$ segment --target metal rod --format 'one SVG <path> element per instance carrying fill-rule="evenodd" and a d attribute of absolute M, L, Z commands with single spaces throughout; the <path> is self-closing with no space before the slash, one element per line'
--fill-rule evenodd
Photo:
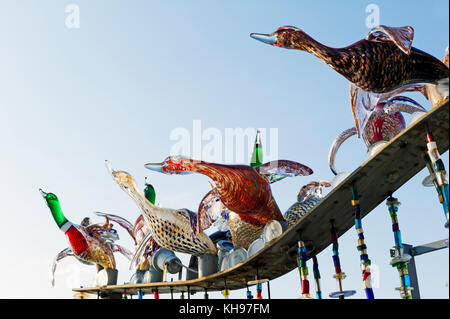
<path fill-rule="evenodd" d="M 408 264 L 408 271 L 410 279 L 410 284 L 413 289 L 411 292 L 412 298 L 413 299 L 420 299 L 420 292 L 419 288 L 418 279 L 413 251 L 414 247 L 411 246 L 413 245 L 405 244 L 403 242 L 404 252 L 412 256 Z"/>

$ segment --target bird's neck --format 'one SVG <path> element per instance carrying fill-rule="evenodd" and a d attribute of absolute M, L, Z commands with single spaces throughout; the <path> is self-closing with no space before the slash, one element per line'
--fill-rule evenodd
<path fill-rule="evenodd" d="M 48 202 L 48 204 L 49 208 L 56 223 L 59 228 L 62 229 L 65 224 L 69 222 L 67 218 L 64 215 L 61 209 L 61 207 L 59 201 L 60 200 L 52 200 Z"/>
<path fill-rule="evenodd" d="M 320 59 L 326 63 L 330 63 L 335 55 L 339 54 L 339 50 L 334 48 L 328 47 L 317 41 L 301 30 L 294 38 L 293 44 L 293 48 L 295 49 L 307 51 Z"/>
<path fill-rule="evenodd" d="M 202 162 L 193 164 L 192 172 L 193 171 L 200 173 L 209 177 L 213 180 L 219 190 L 226 185 L 231 185 L 235 179 L 234 176 L 236 174 L 235 170 L 231 167 L 225 165 L 212 163 Z"/>

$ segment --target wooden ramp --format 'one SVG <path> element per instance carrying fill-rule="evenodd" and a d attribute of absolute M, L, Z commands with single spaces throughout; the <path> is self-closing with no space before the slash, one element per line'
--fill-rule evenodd
<path fill-rule="evenodd" d="M 297 243 L 300 239 L 305 242 L 309 258 L 312 253 L 318 254 L 331 244 L 330 227 L 330 220 L 335 219 L 335 227 L 339 236 L 354 227 L 354 208 L 351 204 L 351 198 L 350 185 L 355 185 L 359 193 L 362 217 L 368 214 L 389 196 L 425 167 L 425 164 L 421 157 L 421 153 L 426 147 L 426 127 L 430 128 L 436 140 L 441 154 L 447 151 L 449 147 L 449 105 L 448 102 L 427 112 L 418 121 L 388 143 L 385 147 L 355 170 L 350 176 L 334 189 L 315 207 L 310 211 L 296 224 L 278 238 L 269 243 L 260 251 L 246 261 L 224 271 L 208 276 L 193 280 L 142 284 L 131 284 L 72 289 L 75 291 L 95 294 L 102 293 L 118 293 L 137 294 L 139 290 L 147 294 L 157 288 L 160 293 L 180 292 L 195 291 L 214 291 L 223 290 L 225 286 L 230 290 L 245 288 L 248 281 L 254 280 L 257 270 L 260 277 L 272 280 L 285 274 L 297 267 Z"/>

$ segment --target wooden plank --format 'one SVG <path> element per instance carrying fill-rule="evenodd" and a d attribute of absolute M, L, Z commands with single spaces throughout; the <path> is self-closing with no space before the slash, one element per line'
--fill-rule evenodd
<path fill-rule="evenodd" d="M 187 291 L 187 286 L 191 287 L 191 291 L 201 291 L 206 288 L 210 291 L 224 290 L 226 280 L 226 287 L 231 290 L 245 288 L 247 282 L 255 279 L 256 270 L 261 278 L 274 279 L 288 273 L 296 267 L 297 242 L 300 238 L 305 242 L 309 258 L 312 253 L 318 254 L 331 243 L 330 230 L 330 220 L 335 219 L 335 226 L 339 237 L 354 226 L 354 209 L 351 205 L 351 198 L 350 185 L 355 185 L 359 193 L 362 218 L 375 208 L 389 196 L 425 167 L 425 164 L 421 157 L 421 151 L 426 148 L 426 131 L 427 125 L 431 130 L 436 140 L 441 154 L 447 151 L 449 147 L 449 105 L 447 101 L 446 103 L 427 112 L 413 125 L 409 127 L 386 145 L 375 155 L 367 160 L 336 188 L 331 191 L 320 203 L 310 211 L 295 225 L 276 239 L 269 243 L 259 252 L 244 262 L 222 272 L 194 280 L 144 284 L 133 284 L 73 289 L 73 291 L 94 293 L 103 292 L 110 292 L 136 294 L 140 290 L 150 294 L 156 287 L 162 293 L 170 293 L 171 288 L 176 292 Z"/>

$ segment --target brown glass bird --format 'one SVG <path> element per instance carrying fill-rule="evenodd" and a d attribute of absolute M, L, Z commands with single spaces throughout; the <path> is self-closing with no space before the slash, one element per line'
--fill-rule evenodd
<path fill-rule="evenodd" d="M 298 27 L 286 26 L 278 29 L 271 34 L 265 34 L 251 33 L 251 37 L 264 43 L 288 49 L 293 49 L 306 51 L 316 56 L 355 85 L 366 91 L 378 93 L 385 93 L 409 84 L 419 83 L 444 84 L 443 92 L 448 92 L 448 85 L 449 69 L 443 62 L 427 53 L 411 46 L 414 33 L 413 28 L 409 26 L 397 28 L 393 27 L 379 26 L 372 29 L 364 39 L 344 48 L 333 48 L 324 45 L 315 40 Z"/>

